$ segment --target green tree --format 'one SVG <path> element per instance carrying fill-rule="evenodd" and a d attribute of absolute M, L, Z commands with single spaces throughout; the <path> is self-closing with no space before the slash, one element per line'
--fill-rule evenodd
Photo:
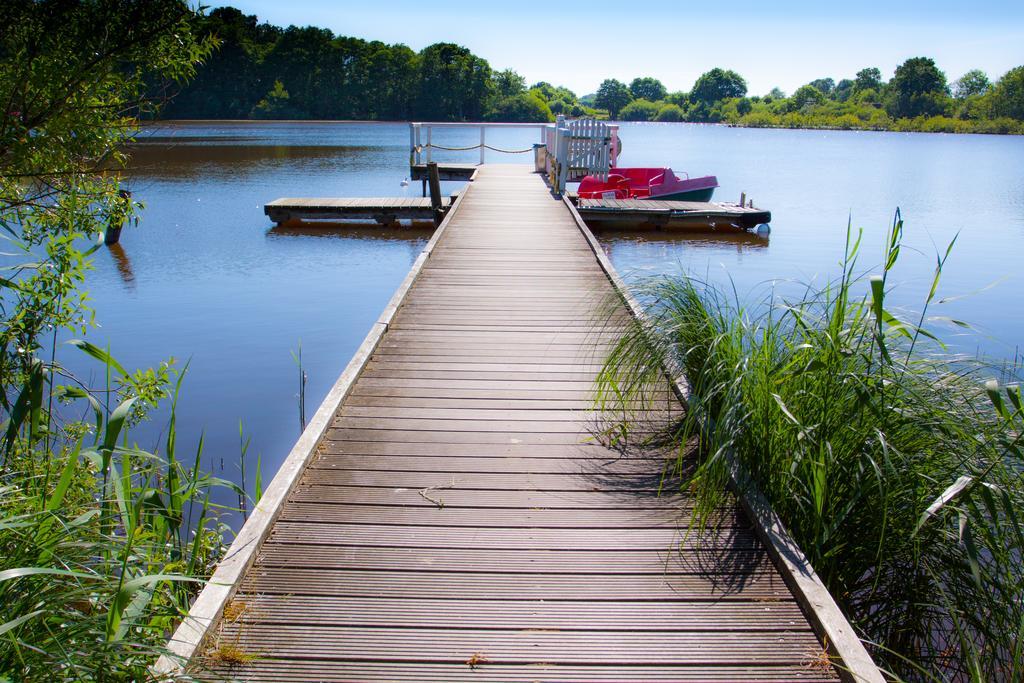
<path fill-rule="evenodd" d="M 282 31 L 268 24 L 258 24 L 256 16 L 246 15 L 231 6 L 213 9 L 208 16 L 196 18 L 198 34 L 220 41 L 219 49 L 208 57 L 193 79 L 168 101 L 163 111 L 164 116 L 186 118 L 247 118 L 260 98 L 264 96 L 275 79 L 266 80 L 261 62 Z"/>
<path fill-rule="evenodd" d="M 810 106 L 818 105 L 825 101 L 825 95 L 814 86 L 809 84 L 800 87 L 789 99 L 789 107 L 791 111 L 798 111 Z"/>
<path fill-rule="evenodd" d="M 364 118 L 392 120 L 413 118 L 417 101 L 420 76 L 419 57 L 412 49 L 404 45 L 390 45 L 375 41 L 368 45 L 363 54 L 366 66 L 361 72 L 365 95 L 362 106 L 366 109 Z M 340 117 L 354 118 L 350 113 L 340 111 Z"/>
<path fill-rule="evenodd" d="M 821 78 L 811 81 L 808 85 L 812 86 L 822 94 L 827 96 L 831 94 L 835 88 L 835 81 L 829 77 Z"/>
<path fill-rule="evenodd" d="M 1024 121 L 1024 66 L 1018 66 L 1005 74 L 994 87 L 992 94 L 992 106 L 994 114 L 998 116 L 1004 116 Z"/>
<path fill-rule="evenodd" d="M 417 113 L 423 118 L 433 120 L 481 120 L 491 72 L 487 61 L 473 55 L 467 48 L 449 43 L 439 43 L 427 47 L 421 53 L 421 76 L 419 105 Z"/>
<path fill-rule="evenodd" d="M 848 100 L 853 93 L 854 87 L 854 81 L 851 79 L 842 79 L 835 87 L 832 93 L 832 97 L 839 102 L 844 102 Z"/>
<path fill-rule="evenodd" d="M 748 89 L 745 80 L 734 71 L 715 68 L 699 76 L 689 96 L 692 101 L 710 105 L 721 100 L 736 97 L 744 97 Z"/>
<path fill-rule="evenodd" d="M 642 99 L 654 102 L 664 100 L 667 94 L 667 90 L 660 80 L 650 77 L 638 77 L 631 82 L 629 87 L 631 95 L 635 99 Z"/>
<path fill-rule="evenodd" d="M 952 93 L 955 98 L 959 100 L 963 100 L 973 96 L 981 95 L 988 91 L 991 86 L 990 82 L 986 74 L 978 68 L 967 72 L 959 79 L 952 84 Z"/>
<path fill-rule="evenodd" d="M 74 238 L 102 233 L 109 221 L 127 219 L 135 206 L 120 194 L 117 173 L 104 173 L 103 168 L 116 168 L 125 162 L 125 147 L 138 117 L 154 113 L 153 97 L 194 74 L 194 64 L 212 51 L 213 40 L 197 41 L 191 31 L 196 16 L 183 0 L 138 1 L 98 0 L 88 3 L 7 2 L 0 5 L 0 101 L 4 107 L 0 131 L 0 226 L 8 239 L 3 251 L 19 250 L 43 265 L 0 279 L 0 313 L 4 319 L 0 371 L 5 391 L 34 356 L 42 333 L 57 328 L 81 329 L 86 319 L 83 296 L 76 292 L 87 266 Z"/>
<path fill-rule="evenodd" d="M 854 82 L 853 88 L 854 92 L 858 92 L 870 89 L 877 92 L 881 91 L 883 84 L 881 71 L 877 68 L 873 67 L 868 67 L 857 72 Z"/>
<path fill-rule="evenodd" d="M 562 86 L 554 86 L 547 82 L 541 81 L 530 87 L 530 91 L 545 101 L 550 102 L 556 100 L 561 100 L 568 103 L 574 103 L 578 101 L 576 94 L 571 90 Z"/>
<path fill-rule="evenodd" d="M 296 113 L 290 103 L 290 95 L 279 80 L 274 82 L 274 86 L 267 94 L 255 107 L 252 113 L 253 118 L 262 119 L 286 119 L 296 117 Z"/>
<path fill-rule="evenodd" d="M 932 116 L 944 113 L 947 105 L 948 91 L 945 74 L 937 68 L 932 58 L 916 57 L 907 60 L 896 68 L 894 76 L 888 85 L 885 102 L 887 111 L 893 116 L 899 118 L 903 117 Z"/>
<path fill-rule="evenodd" d="M 603 108 L 608 110 L 611 119 L 616 119 L 620 111 L 632 100 L 632 96 L 627 86 L 623 83 L 614 79 L 606 79 L 600 85 L 595 97 L 594 102 L 597 107 Z"/>
<path fill-rule="evenodd" d="M 689 103 L 689 93 L 678 91 L 667 94 L 663 99 L 669 103 L 684 109 Z"/>
<path fill-rule="evenodd" d="M 500 99 L 508 98 L 525 92 L 526 88 L 526 82 L 524 78 L 512 69 L 508 69 L 492 73 L 492 85 L 496 96 Z"/>

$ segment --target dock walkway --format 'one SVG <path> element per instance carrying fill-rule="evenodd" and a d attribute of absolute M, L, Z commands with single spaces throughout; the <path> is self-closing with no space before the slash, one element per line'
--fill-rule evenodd
<path fill-rule="evenodd" d="M 725 511 L 720 527 L 688 536 L 690 500 L 677 493 L 658 494 L 661 464 L 624 457 L 590 440 L 592 382 L 626 307 L 596 316 L 613 287 L 567 205 L 552 198 L 541 178 L 520 166 L 484 166 L 446 219 L 429 255 L 410 276 L 403 299 L 361 362 L 307 463 L 278 477 L 294 476 L 296 484 L 282 489 L 280 509 L 264 512 L 270 532 L 239 551 L 256 556 L 193 661 L 211 677 L 247 681 L 587 681 L 831 680 L 837 677 L 804 614 L 740 509 Z"/>

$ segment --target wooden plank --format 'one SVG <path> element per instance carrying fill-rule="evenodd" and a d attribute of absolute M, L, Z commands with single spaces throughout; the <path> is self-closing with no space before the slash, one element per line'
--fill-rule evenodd
<path fill-rule="evenodd" d="M 371 662 L 340 662 L 320 660 L 309 661 L 261 657 L 246 667 L 246 680 L 255 683 L 286 683 L 316 681 L 323 683 L 479 683 L 485 675 L 488 683 L 618 683 L 627 681 L 672 682 L 748 681 L 762 683 L 791 683 L 796 680 L 810 682 L 833 680 L 826 667 L 823 672 L 809 661 L 799 666 L 748 666 L 724 665 L 711 668 L 682 665 L 666 666 L 588 666 L 539 663 L 520 665 L 497 664 L 490 662 L 471 667 L 464 662 L 454 664 Z M 237 681 L 236 673 L 231 668 L 208 675 L 212 681 Z"/>
<path fill-rule="evenodd" d="M 777 630 L 781 621 L 797 627 L 803 619 L 799 607 L 792 601 L 772 603 L 730 601 L 717 603 L 698 602 L 661 604 L 638 601 L 608 601 L 597 603 L 588 601 L 460 600 L 454 604 L 436 599 L 373 599 L 353 597 L 264 595 L 248 601 L 237 618 L 238 623 L 268 623 L 299 625 L 311 622 L 321 626 L 364 627 L 385 627 L 398 622 L 417 628 L 482 628 L 579 630 L 585 625 L 586 630 L 629 630 L 637 632 L 693 631 L 697 632 Z"/>
<path fill-rule="evenodd" d="M 432 508 L 380 505 L 348 505 L 324 503 L 302 503 L 292 501 L 284 507 L 280 519 L 296 522 L 359 524 L 386 521 L 390 524 L 413 526 L 428 526 L 442 522 L 449 526 L 492 528 L 519 526 L 552 529 L 593 529 L 594 512 L 587 510 L 561 509 L 526 510 L 502 508 Z M 664 528 L 676 529 L 691 522 L 691 510 L 682 509 L 613 509 L 601 511 L 601 528 L 641 529 Z M 734 517 L 716 522 L 721 526 L 743 528 L 747 521 Z"/>
<path fill-rule="evenodd" d="M 550 600 L 554 594 L 561 600 L 577 600 L 595 602 L 635 600 L 641 595 L 646 602 L 669 604 L 683 602 L 699 602 L 706 603 L 754 601 L 767 606 L 792 601 L 784 583 L 767 563 L 748 565 L 742 574 L 689 570 L 672 566 L 662 573 L 634 574 L 591 574 L 528 572 L 459 572 L 431 571 L 407 572 L 383 569 L 368 569 L 279 567 L 260 565 L 247 575 L 243 588 L 245 595 L 285 594 L 294 596 L 296 586 L 303 586 L 303 595 L 316 596 L 378 597 L 384 595 L 391 599 L 411 599 Z"/>
<path fill-rule="evenodd" d="M 712 530 L 698 537 L 684 537 L 679 530 L 672 528 L 638 529 L 603 528 L 577 529 L 548 529 L 513 526 L 492 528 L 483 531 L 474 527 L 452 526 L 414 526 L 359 524 L 309 523 L 280 520 L 275 525 L 271 538 L 274 543 L 291 543 L 306 546 L 348 546 L 366 548 L 374 547 L 396 549 L 463 550 L 474 552 L 485 550 L 512 550 L 523 551 L 540 550 L 558 552 L 567 547 L 573 547 L 572 554 L 581 551 L 610 551 L 618 553 L 617 548 L 630 547 L 629 553 L 620 553 L 631 557 L 643 551 L 658 551 L 671 552 L 673 547 L 694 550 L 704 544 L 715 546 L 727 543 L 732 550 L 756 550 L 759 546 L 752 531 L 737 529 Z M 443 488 L 432 492 L 442 494 Z"/>
<path fill-rule="evenodd" d="M 468 629 L 371 628 L 248 623 L 243 626 L 226 625 L 226 636 L 245 650 L 263 649 L 266 655 L 304 659 L 315 658 L 341 661 L 370 660 L 464 663 L 475 653 L 487 653 L 487 660 L 496 663 L 528 663 L 558 661 L 563 663 L 617 665 L 681 663 L 711 665 L 736 663 L 781 665 L 807 658 L 818 645 L 811 632 L 778 630 L 774 632 L 635 632 Z"/>

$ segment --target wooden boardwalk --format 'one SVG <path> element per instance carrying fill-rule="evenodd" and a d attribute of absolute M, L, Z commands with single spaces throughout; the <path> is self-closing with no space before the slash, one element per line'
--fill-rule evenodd
<path fill-rule="evenodd" d="M 613 289 L 566 205 L 552 198 L 540 177 L 518 166 L 484 166 L 445 222 L 442 233 L 334 414 L 307 465 L 297 469 L 263 544 L 252 543 L 255 559 L 217 622 L 194 658 L 209 677 L 245 681 L 541 681 L 832 680 L 837 672 L 819 658 L 823 647 L 742 512 L 729 509 L 705 536 L 687 535 L 690 501 L 677 493 L 658 495 L 660 463 L 623 457 L 590 441 L 592 380 L 625 307 L 595 316 Z"/>

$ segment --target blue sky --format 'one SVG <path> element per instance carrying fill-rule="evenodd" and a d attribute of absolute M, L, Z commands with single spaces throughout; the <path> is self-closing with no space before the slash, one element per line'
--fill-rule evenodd
<path fill-rule="evenodd" d="M 715 66 L 734 69 L 746 78 L 751 94 L 763 94 L 776 85 L 789 92 L 818 77 L 848 78 L 865 66 L 878 66 L 888 79 L 897 65 L 911 56 L 932 56 L 952 81 L 971 68 L 981 68 L 994 80 L 1011 68 L 1024 64 L 1024 2 L 952 2 L 945 0 L 903 2 L 872 0 L 837 3 L 807 2 L 686 2 L 603 0 L 569 2 L 524 0 L 493 2 L 402 0 L 332 2 L 313 0 L 238 0 L 230 4 L 277 25 L 314 25 L 328 28 L 338 34 L 405 44 L 417 50 L 437 41 L 463 44 L 497 69 L 512 68 L 532 82 L 546 80 L 569 87 L 581 95 L 594 91 L 604 78 L 613 77 L 627 82 L 640 74 L 660 78 L 670 90 L 689 90 L 698 75 Z"/>

